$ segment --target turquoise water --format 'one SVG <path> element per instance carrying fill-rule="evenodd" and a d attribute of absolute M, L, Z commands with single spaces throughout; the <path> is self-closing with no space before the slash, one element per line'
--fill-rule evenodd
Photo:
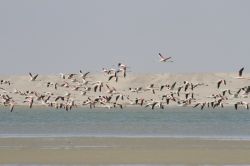
<path fill-rule="evenodd" d="M 250 111 L 236 111 L 232 108 L 227 108 L 216 110 L 202 110 L 185 107 L 178 107 L 174 108 L 168 108 L 164 110 L 153 110 L 142 108 L 126 108 L 122 110 L 92 109 L 85 108 L 74 110 L 68 112 L 63 110 L 51 110 L 45 109 L 21 110 L 15 109 L 12 113 L 7 110 L 0 109 L 0 137 L 83 137 L 87 137 L 91 136 L 96 137 L 158 137 L 183 138 L 188 137 L 192 138 L 213 139 L 243 139 L 250 140 Z"/>

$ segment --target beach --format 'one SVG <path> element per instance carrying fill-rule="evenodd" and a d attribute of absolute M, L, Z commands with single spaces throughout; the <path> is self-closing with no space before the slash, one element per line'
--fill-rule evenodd
<path fill-rule="evenodd" d="M 114 80 L 109 81 L 106 74 L 91 74 L 88 76 L 89 84 L 83 85 L 79 75 L 74 75 L 74 79 L 63 79 L 58 75 L 39 75 L 36 80 L 30 81 L 28 75 L 18 76 L 1 76 L 1 79 L 10 81 L 10 84 L 1 84 L 1 95 L 2 101 L 0 111 L 0 165 L 8 164 L 27 165 L 138 165 L 245 165 L 250 164 L 250 111 L 242 104 L 250 102 L 248 95 L 243 89 L 238 93 L 239 89 L 249 86 L 249 79 L 236 79 L 237 74 L 231 73 L 205 73 L 171 74 L 128 74 L 126 78 L 120 77 L 118 83 Z M 102 91 L 94 91 L 95 82 L 103 82 Z M 72 110 L 55 107 L 60 103 L 67 106 L 71 103 Z M 130 91 L 129 88 L 136 88 L 141 87 L 142 91 L 134 92 Z M 162 97 L 167 94 L 171 97 L 169 104 Z M 58 84 L 57 90 L 52 86 L 47 86 L 49 82 Z M 95 101 L 95 108 L 83 103 Z M 226 80 L 226 84 L 222 83 L 218 89 L 218 80 Z M 81 91 L 87 87 L 92 88 L 83 95 Z M 198 103 L 205 103 L 203 108 L 199 107 L 193 108 Z M 144 100 L 143 104 L 134 103 L 136 99 Z M 186 93 L 193 94 L 193 98 L 186 99 Z M 207 103 L 218 103 L 217 107 L 208 106 Z M 223 95 L 223 91 L 230 88 L 230 92 Z M 160 90 L 160 85 L 171 85 Z M 14 108 L 11 113 L 9 108 L 14 102 Z M 200 85 L 191 90 L 191 84 Z M 183 88 L 178 95 L 177 90 L 179 86 Z M 155 93 L 148 87 L 153 84 Z M 157 102 L 155 109 L 150 103 Z M 114 106 L 116 104 L 122 105 L 122 109 Z M 190 85 L 185 92 L 184 88 L 188 83 Z M 125 98 L 116 99 L 119 94 Z M 59 86 L 66 82 L 69 86 Z M 234 109 L 237 102 L 239 105 L 237 110 Z M 112 94 L 108 87 L 112 87 Z M 111 97 L 110 102 L 105 99 Z M 77 91 L 75 86 L 80 86 Z M 9 102 L 4 105 L 4 100 Z M 249 77 L 248 72 L 244 76 Z M 33 105 L 29 109 L 31 101 Z M 160 103 L 164 106 L 159 108 Z M 176 87 L 171 88 L 175 83 Z M 59 97 L 64 99 L 55 99 Z"/>
<path fill-rule="evenodd" d="M 134 165 L 138 164 L 153 165 L 207 165 L 227 165 L 225 164 L 239 165 L 250 164 L 250 141 L 232 140 L 207 140 L 185 139 L 150 138 L 99 138 L 91 137 L 89 138 L 0 138 L 0 164 L 47 164 L 51 165 L 56 164 L 72 165 L 76 164 L 97 165 L 110 165 L 129 164 Z"/>
<path fill-rule="evenodd" d="M 23 109 L 17 109 L 14 113 L 7 110 L 0 110 L 0 165 L 8 164 L 29 165 L 229 165 L 246 165 L 250 163 L 250 118 L 250 112 L 245 110 L 236 112 L 233 108 L 202 110 L 188 109 L 184 107 L 173 107 L 166 110 L 159 110 L 155 111 L 138 108 L 127 108 L 121 111 L 98 108 L 93 110 L 85 108 L 70 111 L 58 110 L 33 109 L 32 111 Z"/>

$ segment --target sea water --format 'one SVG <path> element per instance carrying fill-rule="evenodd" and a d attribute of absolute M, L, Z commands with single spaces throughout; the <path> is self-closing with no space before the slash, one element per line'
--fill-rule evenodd
<path fill-rule="evenodd" d="M 0 137 L 156 137 L 179 138 L 221 139 L 250 140 L 250 111 L 244 110 L 235 110 L 231 107 L 220 109 L 206 109 L 204 110 L 194 109 L 190 107 L 170 107 L 163 110 L 159 109 L 152 110 L 139 107 L 127 107 L 124 109 L 110 109 L 98 108 L 94 109 L 84 108 L 75 109 L 70 111 L 50 109 L 49 108 L 41 109 L 15 109 L 13 113 L 3 107 L 0 111 Z"/>

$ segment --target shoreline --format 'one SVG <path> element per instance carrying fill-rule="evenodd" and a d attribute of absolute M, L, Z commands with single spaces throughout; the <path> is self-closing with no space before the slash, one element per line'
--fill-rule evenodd
<path fill-rule="evenodd" d="M 21 135 L 15 134 L 17 135 L 0 135 L 0 139 L 46 139 L 44 140 L 49 139 L 157 139 L 176 140 L 190 140 L 209 141 L 250 141 L 250 137 L 246 136 L 238 136 L 240 137 L 234 136 L 161 136 L 155 135 L 157 136 L 143 135 L 48 135 L 44 134 L 40 135 L 35 135 L 25 134 Z"/>
<path fill-rule="evenodd" d="M 152 109 L 151 108 L 147 108 L 144 106 L 137 105 L 131 104 L 126 104 L 122 109 L 112 108 L 108 108 L 100 105 L 96 105 L 95 108 L 90 108 L 89 106 L 85 105 L 81 106 L 77 106 L 77 108 L 73 108 L 72 110 L 67 110 L 70 111 L 82 110 L 84 111 L 88 110 L 89 111 L 99 111 L 96 109 L 103 109 L 104 111 L 121 110 L 128 108 L 135 108 L 136 110 L 147 111 L 152 111 Z M 21 105 L 15 105 L 15 111 L 19 109 L 20 110 L 24 110 L 24 109 L 28 111 L 31 110 L 45 110 L 50 109 L 48 110 L 66 111 L 66 110 L 58 108 L 49 107 L 41 104 L 34 104 L 31 109 L 27 105 L 23 104 L 19 104 Z M 172 111 L 169 109 L 174 108 L 179 108 L 184 109 L 182 108 L 192 109 L 198 111 L 202 111 L 198 108 L 194 108 L 191 106 L 181 106 L 173 104 L 170 104 L 163 109 L 157 107 L 153 109 L 155 110 L 170 111 Z M 217 108 L 211 108 L 213 107 L 208 108 L 204 108 L 204 110 L 209 110 L 214 111 L 223 110 L 223 108 L 227 108 L 231 108 L 236 111 L 233 103 L 225 105 L 222 109 L 221 107 Z M 0 105 L 0 109 L 5 110 L 9 110 L 9 107 L 7 106 Z M 241 109 L 237 111 L 250 111 L 246 109 L 245 109 Z M 133 112 L 132 110 L 131 112 Z"/>

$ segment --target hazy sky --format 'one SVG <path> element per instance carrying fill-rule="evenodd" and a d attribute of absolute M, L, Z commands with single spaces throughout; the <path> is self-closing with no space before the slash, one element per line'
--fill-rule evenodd
<path fill-rule="evenodd" d="M 166 0 L 0 0 L 0 74 L 23 74 L 30 71 L 42 73 L 77 72 L 81 69 L 85 71 L 98 72 L 104 67 L 115 67 L 119 61 L 129 65 L 132 72 L 153 72 L 157 73 L 170 72 L 229 72 L 236 71 L 245 65 L 246 72 L 250 72 L 250 1 L 246 0 L 174 0 L 170 1 Z M 173 57 L 174 63 L 159 64 L 158 52 Z"/>

